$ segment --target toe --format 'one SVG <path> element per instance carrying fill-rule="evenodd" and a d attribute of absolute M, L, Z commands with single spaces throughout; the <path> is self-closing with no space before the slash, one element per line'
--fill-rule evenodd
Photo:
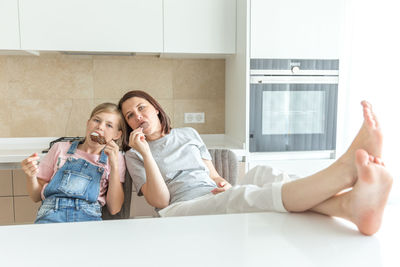
<path fill-rule="evenodd" d="M 362 149 L 358 149 L 356 152 L 356 161 L 357 165 L 362 166 L 367 166 L 370 161 L 370 157 L 366 151 Z"/>
<path fill-rule="evenodd" d="M 376 157 L 373 162 L 382 166 L 384 166 L 384 162 L 383 161 L 380 157 Z"/>

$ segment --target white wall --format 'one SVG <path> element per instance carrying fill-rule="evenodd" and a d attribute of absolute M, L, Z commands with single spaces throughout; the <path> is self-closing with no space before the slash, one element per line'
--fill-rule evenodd
<path fill-rule="evenodd" d="M 351 0 L 346 2 L 346 41 L 342 59 L 347 73 L 345 73 L 346 80 L 342 86 L 348 96 L 346 106 L 346 117 L 342 145 L 346 147 L 357 132 L 362 121 L 362 116 L 359 102 L 363 99 L 369 100 L 373 105 L 374 109 L 378 116 L 384 133 L 384 145 L 383 158 L 388 168 L 394 176 L 394 187 L 390 199 L 400 201 L 400 188 L 397 184 L 397 179 L 400 175 L 399 151 L 400 147 L 399 135 L 400 95 L 399 71 L 400 59 L 400 42 L 398 26 L 400 25 L 400 18 L 399 14 L 400 4 L 398 0 L 383 0 L 379 1 L 369 0 Z"/>

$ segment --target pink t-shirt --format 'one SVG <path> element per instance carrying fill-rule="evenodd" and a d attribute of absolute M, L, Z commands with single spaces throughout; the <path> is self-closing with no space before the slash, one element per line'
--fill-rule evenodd
<path fill-rule="evenodd" d="M 77 149 L 73 155 L 67 153 L 72 143 L 66 142 L 58 142 L 52 146 L 48 153 L 41 159 L 39 166 L 39 171 L 37 177 L 47 182 L 44 186 L 41 193 L 43 200 L 44 198 L 43 192 L 45 188 L 49 182 L 53 177 L 57 171 L 59 169 L 63 166 L 67 159 L 67 158 L 71 156 L 77 159 L 81 158 L 89 162 L 94 165 L 99 166 L 104 168 L 104 172 L 100 182 L 100 191 L 99 195 L 98 200 L 103 207 L 106 201 L 106 194 L 108 186 L 108 182 L 110 171 L 110 167 L 108 161 L 106 165 L 97 162 L 99 159 L 100 155 L 92 154 Z M 119 166 L 118 167 L 120 178 L 121 183 L 125 182 L 125 161 L 124 157 L 120 151 L 118 158 Z"/>

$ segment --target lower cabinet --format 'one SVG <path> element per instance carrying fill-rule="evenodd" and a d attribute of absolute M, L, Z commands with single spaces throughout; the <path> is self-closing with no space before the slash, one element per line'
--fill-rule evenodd
<path fill-rule="evenodd" d="M 14 224 L 14 214 L 13 201 L 13 197 L 6 197 L 2 196 L 1 198 L 0 196 L 0 225 Z"/>
<path fill-rule="evenodd" d="M 136 191 L 133 191 L 132 194 L 131 203 L 130 218 L 152 217 L 158 217 L 158 213 L 155 211 L 153 207 L 148 204 L 143 196 L 139 197 Z"/>
<path fill-rule="evenodd" d="M 37 210 L 40 205 L 40 202 L 36 203 L 32 201 L 28 195 L 26 187 L 25 175 L 23 171 L 18 169 L 14 170 L 0 170 L 0 225 L 21 224 L 26 224 L 33 223 L 36 217 Z"/>
<path fill-rule="evenodd" d="M 37 213 L 39 206 L 40 208 L 41 202 L 36 203 L 32 201 L 32 199 L 28 196 L 14 196 L 14 220 L 15 224 L 26 224 L 33 223 L 35 220 Z"/>

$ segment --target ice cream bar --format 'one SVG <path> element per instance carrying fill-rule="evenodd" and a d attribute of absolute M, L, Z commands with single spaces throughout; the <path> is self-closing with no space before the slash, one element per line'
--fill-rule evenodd
<path fill-rule="evenodd" d="M 105 145 L 107 143 L 104 137 L 105 136 L 102 136 L 96 132 L 92 132 L 90 135 L 91 140 L 98 143 L 102 145 Z"/>

